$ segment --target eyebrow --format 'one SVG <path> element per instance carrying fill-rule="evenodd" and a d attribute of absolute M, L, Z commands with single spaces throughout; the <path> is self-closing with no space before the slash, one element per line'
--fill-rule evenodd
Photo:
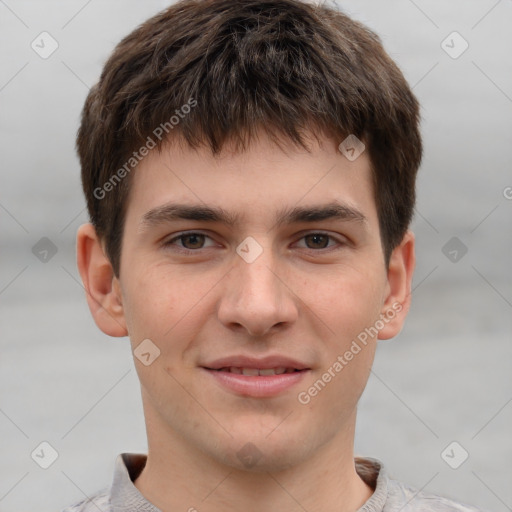
<path fill-rule="evenodd" d="M 231 213 L 220 207 L 168 203 L 150 210 L 144 214 L 141 220 L 141 228 L 143 229 L 177 220 L 187 220 L 222 223 L 232 227 L 241 221 L 240 213 Z M 357 222 L 367 224 L 368 220 L 363 213 L 353 207 L 335 201 L 325 204 L 300 207 L 290 207 L 279 210 L 276 215 L 274 226 L 288 225 L 298 223 L 310 223 L 333 219 L 337 220 Z"/>

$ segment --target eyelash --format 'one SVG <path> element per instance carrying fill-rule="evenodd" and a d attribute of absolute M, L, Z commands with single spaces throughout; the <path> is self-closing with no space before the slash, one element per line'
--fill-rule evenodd
<path fill-rule="evenodd" d="M 187 236 L 194 235 L 201 235 L 211 239 L 212 238 L 204 233 L 192 231 L 190 232 L 183 232 L 176 236 L 166 241 L 162 244 L 165 248 L 173 246 L 175 241 L 181 240 Z M 330 240 L 334 240 L 341 246 L 347 245 L 347 243 L 335 237 L 328 233 L 320 231 L 315 231 L 304 234 L 300 239 L 301 240 L 309 236 L 316 235 L 326 236 Z M 194 249 L 195 250 L 187 249 L 182 247 L 176 246 L 178 251 L 184 254 L 196 254 L 200 252 L 204 248 Z M 328 251 L 333 250 L 332 246 L 318 249 L 311 249 L 306 247 L 305 249 L 310 251 L 319 252 Z"/>

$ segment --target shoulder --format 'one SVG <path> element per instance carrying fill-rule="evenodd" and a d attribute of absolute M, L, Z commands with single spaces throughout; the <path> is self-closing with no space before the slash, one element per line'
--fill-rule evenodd
<path fill-rule="evenodd" d="M 400 510 L 403 512 L 486 512 L 481 509 L 441 496 L 435 494 L 425 493 L 396 480 L 389 479 L 388 484 L 388 498 L 383 512 L 392 512 Z"/>
<path fill-rule="evenodd" d="M 60 512 L 98 512 L 99 509 L 103 512 L 111 512 L 112 509 L 110 503 L 110 492 L 107 488 L 97 492 L 93 495 L 65 508 Z"/>

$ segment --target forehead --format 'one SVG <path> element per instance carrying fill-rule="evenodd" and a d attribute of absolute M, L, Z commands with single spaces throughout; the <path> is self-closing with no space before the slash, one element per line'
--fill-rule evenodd
<path fill-rule="evenodd" d="M 310 143 L 310 152 L 289 142 L 280 148 L 266 136 L 261 134 L 253 139 L 244 151 L 237 151 L 228 143 L 219 154 L 213 155 L 209 148 L 203 147 L 192 149 L 181 141 L 171 141 L 162 147 L 161 151 L 153 150 L 139 162 L 133 173 L 127 216 L 140 223 L 150 211 L 170 203 L 201 205 L 223 210 L 226 214 L 223 219 L 230 219 L 232 223 L 241 223 L 251 219 L 269 223 L 283 218 L 295 208 L 309 204 L 339 204 L 360 214 L 371 222 L 376 219 L 369 155 L 364 151 L 356 160 L 351 161 L 339 151 L 337 141 L 326 139 L 319 143 L 315 141 Z"/>

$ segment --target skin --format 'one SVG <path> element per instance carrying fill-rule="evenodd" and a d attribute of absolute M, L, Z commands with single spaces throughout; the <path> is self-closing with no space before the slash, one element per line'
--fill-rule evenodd
<path fill-rule="evenodd" d="M 320 145 L 311 139 L 311 154 L 287 141 L 284 152 L 262 134 L 241 154 L 227 146 L 216 158 L 206 149 L 193 150 L 170 141 L 161 153 L 154 149 L 134 170 L 123 238 L 119 279 L 115 275 L 91 224 L 80 226 L 77 239 L 78 265 L 86 289 L 89 306 L 99 329 L 111 336 L 130 336 L 132 351 L 148 337 L 160 350 L 160 356 L 147 366 L 133 358 L 140 379 L 148 439 L 148 463 L 135 483 L 140 492 L 161 510 L 238 511 L 356 511 L 374 492 L 355 472 L 353 447 L 357 402 L 367 383 L 378 339 L 389 339 L 400 332 L 409 307 L 414 260 L 414 236 L 409 230 L 391 255 L 389 267 L 385 267 L 367 152 L 351 162 L 338 151 L 336 141 L 326 139 Z M 310 369 L 299 384 L 272 398 L 243 397 L 221 387 L 200 365 L 234 353 L 260 357 L 275 353 L 305 362 Z M 401 309 L 308 404 L 299 403 L 298 393 L 309 389 L 365 329 L 373 324 L 397 303 Z M 171 202 L 216 206 L 241 216 L 235 224 L 192 220 L 142 221 L 149 211 Z M 366 221 L 339 219 L 276 225 L 275 214 L 284 208 L 327 204 L 334 200 L 362 213 Z M 235 250 L 248 235 L 254 238 L 264 251 L 253 263 L 246 263 Z M 237 454 L 248 442 L 256 463 L 250 466 Z M 207 237 L 175 238 L 186 230 L 200 233 Z M 309 236 L 318 232 L 328 234 L 328 238 Z"/>

